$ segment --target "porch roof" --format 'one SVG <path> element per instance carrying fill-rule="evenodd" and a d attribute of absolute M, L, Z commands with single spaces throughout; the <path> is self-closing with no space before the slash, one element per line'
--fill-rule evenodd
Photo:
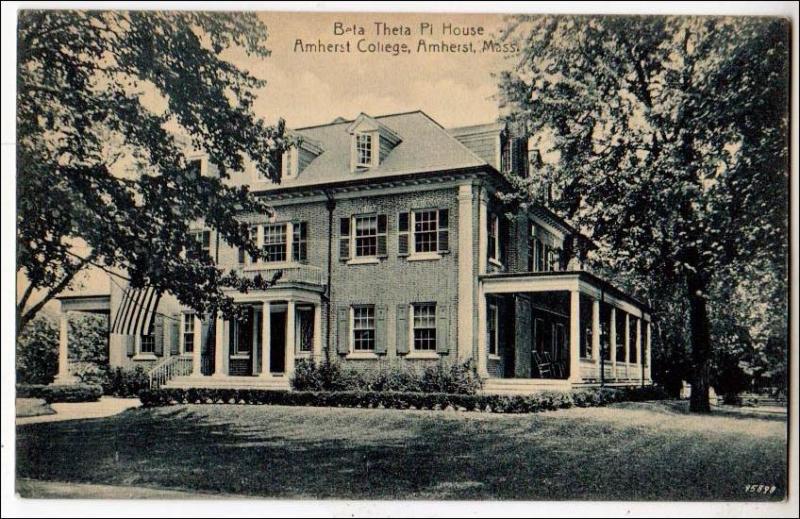
<path fill-rule="evenodd" d="M 497 293 L 564 291 L 575 290 L 600 298 L 606 302 L 611 303 L 635 315 L 639 315 L 649 321 L 652 309 L 648 304 L 616 287 L 609 282 L 587 271 L 557 271 L 553 272 L 492 273 L 479 276 L 484 288 L 484 293 L 490 294 Z"/>

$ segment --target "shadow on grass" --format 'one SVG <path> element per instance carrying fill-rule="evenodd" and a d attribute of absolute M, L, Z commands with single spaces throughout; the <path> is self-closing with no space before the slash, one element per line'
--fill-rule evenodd
<path fill-rule="evenodd" d="M 132 410 L 110 418 L 23 426 L 18 428 L 18 476 L 33 479 L 154 487 L 287 498 L 459 499 L 728 499 L 751 500 L 759 497 L 742 493 L 746 484 L 774 484 L 784 490 L 785 456 L 782 443 L 721 433 L 716 436 L 670 433 L 643 433 L 640 429 L 596 423 L 592 420 L 533 415 L 473 418 L 421 412 L 208 405 Z"/>

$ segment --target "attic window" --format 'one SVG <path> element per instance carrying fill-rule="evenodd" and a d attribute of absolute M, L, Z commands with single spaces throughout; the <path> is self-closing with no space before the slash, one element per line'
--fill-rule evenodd
<path fill-rule="evenodd" d="M 372 154 L 372 135 L 365 133 L 358 133 L 355 137 L 356 154 L 357 166 L 362 167 L 369 167 L 373 165 Z"/>
<path fill-rule="evenodd" d="M 299 174 L 298 167 L 298 150 L 296 146 L 292 146 L 283 152 L 281 159 L 281 177 L 287 179 L 294 178 Z"/>

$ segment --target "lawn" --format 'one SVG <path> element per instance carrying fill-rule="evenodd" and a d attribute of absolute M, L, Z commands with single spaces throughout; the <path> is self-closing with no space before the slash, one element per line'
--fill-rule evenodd
<path fill-rule="evenodd" d="M 641 403 L 589 409 L 573 409 L 530 415 L 500 415 L 474 413 L 232 405 L 194 405 L 132 410 L 107 418 L 18 426 L 18 474 L 19 478 L 290 498 L 462 499 L 754 500 L 781 499 L 786 490 L 786 418 L 687 415 L 681 407 L 667 403 Z M 771 497 L 748 493 L 745 485 L 776 485 Z"/>

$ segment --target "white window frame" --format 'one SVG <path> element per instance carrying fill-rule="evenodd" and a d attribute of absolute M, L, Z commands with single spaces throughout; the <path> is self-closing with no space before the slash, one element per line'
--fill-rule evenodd
<path fill-rule="evenodd" d="M 242 322 L 238 321 L 230 321 L 231 332 L 230 335 L 230 354 L 231 358 L 248 359 L 250 358 L 255 348 L 255 336 L 253 332 L 254 324 L 256 320 L 254 310 L 253 315 L 254 315 L 253 320 L 250 324 L 251 331 L 250 344 L 250 351 L 243 351 L 239 350 L 239 337 Z"/>
<path fill-rule="evenodd" d="M 356 168 L 367 168 L 372 167 L 375 163 L 375 148 L 374 139 L 379 136 L 374 132 L 356 132 L 354 135 L 353 147 L 354 145 L 354 160 Z M 369 159 L 366 163 L 362 161 L 360 151 L 362 149 L 369 152 Z M 367 139 L 367 146 L 361 146 L 360 139 Z"/>
<path fill-rule="evenodd" d="M 264 245 L 265 227 L 272 226 L 284 226 L 285 232 L 285 243 L 286 251 L 285 260 L 279 261 L 268 261 L 263 258 L 259 258 L 255 262 L 245 253 L 245 267 L 250 269 L 269 268 L 277 268 L 281 266 L 293 265 L 296 263 L 293 258 L 293 247 L 294 225 L 292 221 L 285 221 L 283 222 L 273 222 L 257 224 L 250 226 L 251 238 L 255 240 L 255 245 L 259 250 L 263 250 Z M 255 229 L 255 235 L 252 234 L 253 229 Z"/>
<path fill-rule="evenodd" d="M 499 359 L 499 310 L 497 304 L 488 304 L 487 307 L 487 351 L 490 358 L 495 359 Z M 490 331 L 489 325 L 490 321 L 493 326 L 494 351 L 492 351 L 492 342 L 488 340 L 488 336 Z"/>
<path fill-rule="evenodd" d="M 437 302 L 416 302 L 409 305 L 409 353 L 421 356 L 427 356 L 425 355 L 437 356 L 438 341 L 437 332 Z M 420 349 L 416 348 L 415 333 L 416 328 L 415 323 L 415 313 L 416 307 L 429 306 L 433 308 L 433 349 Z M 430 329 L 429 327 L 421 329 Z"/>
<path fill-rule="evenodd" d="M 410 244 L 409 249 L 412 255 L 416 257 L 427 256 L 439 258 L 441 257 L 438 251 L 439 249 L 439 208 L 424 208 L 422 209 L 414 209 L 410 211 Z M 433 251 L 418 251 L 417 248 L 416 232 L 417 214 L 420 213 L 426 213 L 431 211 L 434 215 L 434 219 L 435 227 L 433 231 L 434 235 L 434 242 L 435 246 Z M 427 233 L 432 231 L 423 231 Z"/>
<path fill-rule="evenodd" d="M 503 266 L 500 258 L 500 252 L 501 248 L 500 239 L 500 216 L 490 214 L 492 229 L 495 237 L 493 250 L 490 251 L 489 261 L 499 266 Z M 487 248 L 489 244 L 489 231 L 487 228 Z"/>
<path fill-rule="evenodd" d="M 379 215 L 376 213 L 365 213 L 351 216 L 350 229 L 350 262 L 369 261 L 378 260 L 378 219 Z M 366 236 L 366 238 L 372 237 L 375 241 L 375 255 L 358 255 L 356 243 L 357 238 L 356 231 L 356 227 L 358 219 L 365 219 L 367 218 L 374 219 L 374 226 L 375 232 L 373 236 Z"/>
<path fill-rule="evenodd" d="M 182 320 L 181 325 L 181 331 L 179 343 L 180 343 L 180 354 L 193 354 L 197 345 L 194 344 L 195 326 L 195 312 L 182 312 L 181 315 Z M 186 351 L 186 341 L 185 341 L 187 333 L 191 333 L 192 337 L 193 350 L 189 352 Z M 191 332 L 187 332 L 187 324 L 191 322 Z"/>
<path fill-rule="evenodd" d="M 375 351 L 377 342 L 376 331 L 377 322 L 376 321 L 376 316 L 375 305 L 371 304 L 357 304 L 350 306 L 349 318 L 350 320 L 350 331 L 349 335 L 350 343 L 350 354 L 357 356 L 359 355 L 372 356 L 376 355 Z M 355 344 L 355 334 L 356 330 L 355 325 L 355 313 L 356 309 L 371 309 L 372 313 L 371 320 L 372 324 L 372 328 L 358 328 L 361 330 L 372 331 L 372 349 L 356 349 Z M 367 317 L 367 321 L 371 318 Z"/>

